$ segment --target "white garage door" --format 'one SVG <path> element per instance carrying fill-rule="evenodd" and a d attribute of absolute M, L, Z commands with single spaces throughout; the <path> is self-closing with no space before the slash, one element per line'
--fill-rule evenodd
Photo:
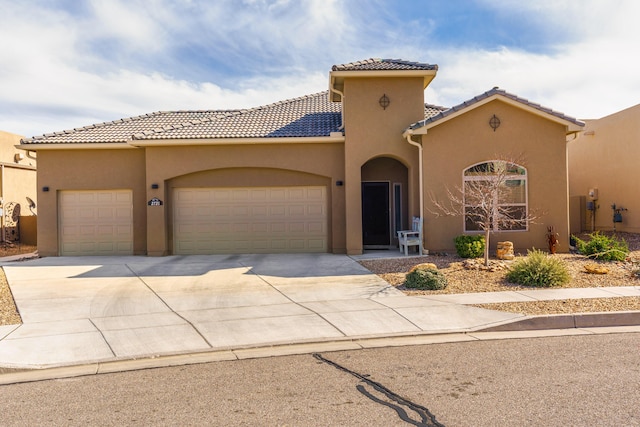
<path fill-rule="evenodd" d="M 79 255 L 133 255 L 133 213 L 132 190 L 101 190 L 99 191 L 60 191 L 59 196 L 59 229 L 60 255 L 72 256 Z"/>
<path fill-rule="evenodd" d="M 304 187 L 195 188 L 179 188 L 174 191 L 174 254 L 254 253 L 327 252 L 327 215 L 326 188 L 321 186 Z"/>

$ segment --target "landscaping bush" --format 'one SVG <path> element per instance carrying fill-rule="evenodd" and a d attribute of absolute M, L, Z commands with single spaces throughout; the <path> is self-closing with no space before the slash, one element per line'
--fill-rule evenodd
<path fill-rule="evenodd" d="M 565 263 L 557 256 L 549 255 L 542 251 L 534 249 L 533 251 L 528 251 L 527 257 L 518 259 L 511 267 L 506 276 L 508 281 L 514 283 L 526 286 L 545 287 L 561 286 L 569 282 L 571 278 Z"/>
<path fill-rule="evenodd" d="M 454 238 L 455 245 L 458 256 L 465 258 L 476 258 L 484 256 L 485 243 L 485 239 L 483 235 L 461 235 Z"/>
<path fill-rule="evenodd" d="M 416 289 L 439 290 L 445 289 L 448 284 L 446 278 L 443 273 L 436 269 L 430 268 L 417 268 L 406 275 L 405 281 L 404 285 L 408 288 Z"/>
<path fill-rule="evenodd" d="M 611 237 L 596 232 L 589 235 L 590 239 L 589 241 L 585 241 L 573 236 L 576 242 L 576 246 L 579 253 L 592 258 L 603 261 L 624 261 L 627 257 L 629 253 L 628 244 L 624 239 L 619 240 L 613 236 Z"/>

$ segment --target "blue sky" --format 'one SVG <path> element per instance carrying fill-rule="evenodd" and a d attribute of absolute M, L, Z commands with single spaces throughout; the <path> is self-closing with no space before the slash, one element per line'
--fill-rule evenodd
<path fill-rule="evenodd" d="M 397 58 L 440 65 L 438 75 L 425 93 L 425 102 L 446 106 L 455 105 L 496 86 L 579 119 L 598 118 L 640 103 L 640 60 L 638 56 L 640 2 L 633 0 L 243 0 L 0 0 L 0 130 L 30 136 L 162 110 L 247 108 L 326 90 L 330 66 L 374 57 Z"/>

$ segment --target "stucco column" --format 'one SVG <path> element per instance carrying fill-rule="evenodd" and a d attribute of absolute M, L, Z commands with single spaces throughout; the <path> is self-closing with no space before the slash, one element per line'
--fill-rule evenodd
<path fill-rule="evenodd" d="M 362 254 L 362 218 L 361 185 L 361 171 L 360 167 L 351 167 L 346 170 L 345 184 L 346 222 L 346 244 L 347 254 L 353 255 Z M 355 162 L 351 162 L 353 165 Z"/>
<path fill-rule="evenodd" d="M 166 217 L 167 201 L 165 196 L 164 183 L 156 181 L 148 181 L 158 185 L 157 189 L 151 188 L 151 183 L 148 187 L 147 192 L 147 254 L 150 256 L 164 256 L 169 254 L 169 249 L 167 246 L 167 230 Z"/>

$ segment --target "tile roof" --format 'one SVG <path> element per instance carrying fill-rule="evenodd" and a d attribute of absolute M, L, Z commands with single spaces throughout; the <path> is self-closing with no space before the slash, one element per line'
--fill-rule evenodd
<path fill-rule="evenodd" d="M 409 126 L 408 129 L 414 130 L 422 127 L 430 123 L 436 122 L 447 117 L 456 112 L 467 108 L 485 99 L 495 95 L 500 95 L 536 109 L 540 111 L 570 122 L 579 126 L 584 126 L 584 123 L 579 120 L 541 105 L 507 92 L 497 87 L 495 87 L 490 90 L 469 100 L 448 109 L 445 109 L 433 115 L 429 116 L 425 115 L 425 119 Z"/>
<path fill-rule="evenodd" d="M 430 64 L 406 61 L 399 59 L 388 59 L 372 58 L 366 60 L 354 62 L 346 64 L 337 65 L 333 65 L 332 71 L 361 71 L 400 70 L 437 70 L 438 66 L 434 64 Z"/>
<path fill-rule="evenodd" d="M 161 111 L 38 136 L 22 140 L 21 144 L 76 144 L 99 143 L 126 143 L 132 140 L 244 138 L 303 137 L 327 137 L 332 132 L 338 132 L 341 121 L 341 103 L 329 102 L 328 91 L 318 93 L 259 107 L 243 110 Z M 439 114 L 447 108 L 425 103 L 425 118 Z"/>
<path fill-rule="evenodd" d="M 437 106 L 435 105 L 425 103 L 424 115 L 425 119 L 436 115 L 448 109 L 448 107 Z"/>
<path fill-rule="evenodd" d="M 313 94 L 264 106 L 242 110 L 178 111 L 158 112 L 57 132 L 22 140 L 21 144 L 116 143 L 125 143 L 132 140 L 212 138 L 291 137 L 324 137 L 337 130 L 341 123 L 341 104 L 328 101 L 328 91 Z"/>
<path fill-rule="evenodd" d="M 198 123 L 185 123 L 159 130 L 151 129 L 137 133 L 132 137 L 139 140 L 162 139 L 234 138 L 310 137 L 322 137 L 329 136 L 331 132 L 337 132 L 341 122 L 341 104 L 330 102 L 328 96 L 328 91 L 318 93 L 284 101 L 260 107 L 240 111 L 236 114 L 231 114 L 221 119 L 217 118 L 203 120 Z"/>
<path fill-rule="evenodd" d="M 130 140 L 133 134 L 153 129 L 162 129 L 173 124 L 198 122 L 204 120 L 218 119 L 239 113 L 239 110 L 220 110 L 218 111 L 174 111 L 170 112 L 162 111 L 106 122 L 98 123 L 83 127 L 46 134 L 22 140 L 22 144 L 30 144 L 83 143 L 125 143 Z"/>

